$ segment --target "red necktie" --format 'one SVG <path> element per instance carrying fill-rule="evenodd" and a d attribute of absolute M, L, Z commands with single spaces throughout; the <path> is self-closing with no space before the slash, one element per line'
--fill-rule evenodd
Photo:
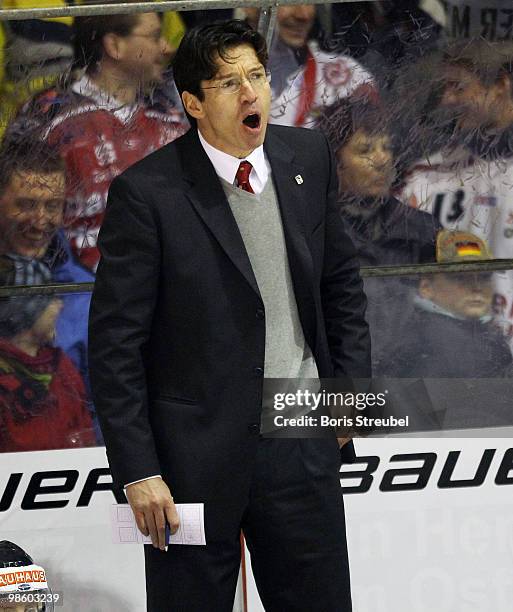
<path fill-rule="evenodd" d="M 249 176 L 251 172 L 252 168 L 252 164 L 246 160 L 241 162 L 239 168 L 237 172 L 236 178 L 237 186 L 243 190 L 250 193 L 254 193 L 253 189 L 249 181 Z"/>

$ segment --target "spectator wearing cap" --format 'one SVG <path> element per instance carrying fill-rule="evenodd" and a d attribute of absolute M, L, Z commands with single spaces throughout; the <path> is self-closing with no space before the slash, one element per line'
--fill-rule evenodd
<path fill-rule="evenodd" d="M 269 50 L 269 62 L 268 67 L 272 75 L 271 85 L 273 98 L 270 117 L 270 123 L 300 127 L 314 127 L 316 116 L 321 107 L 332 104 L 338 99 L 346 97 L 361 86 L 366 91 L 373 91 L 373 76 L 355 60 L 341 52 L 328 52 L 321 50 L 314 34 L 316 19 L 316 5 L 304 4 L 278 7 L 275 36 Z M 249 21 L 256 27 L 259 13 L 258 9 L 244 9 Z"/>
<path fill-rule="evenodd" d="M 5 136 L 15 144 L 17 137 L 29 134 L 57 148 L 66 163 L 68 200 L 67 215 L 67 233 L 72 249 L 83 265 L 95 272 L 99 257 L 96 244 L 105 209 L 108 189 L 113 178 L 134 163 L 154 150 L 170 142 L 188 128 L 182 109 L 172 105 L 168 97 L 157 93 L 156 88 L 163 84 L 172 49 L 163 34 L 163 22 L 158 13 L 78 17 L 73 23 L 75 67 L 83 69 L 82 76 L 67 83 L 44 91 L 25 104 Z"/>
<path fill-rule="evenodd" d="M 414 300 L 414 312 L 404 323 L 395 341 L 389 346 L 387 363 L 382 363 L 378 374 L 398 379 L 418 379 L 412 386 L 413 393 L 408 392 L 409 382 L 403 380 L 397 389 L 391 391 L 398 406 L 424 427 L 481 427 L 512 424 L 511 390 L 512 354 L 504 337 L 494 324 L 491 314 L 493 289 L 492 284 L 492 273 L 485 272 L 423 274 L 418 285 L 418 292 Z M 466 232 L 442 230 L 437 237 L 437 262 L 442 263 L 456 263 L 468 261 L 483 261 L 494 257 L 485 242 L 477 236 Z"/>
<path fill-rule="evenodd" d="M 436 234 L 440 227 L 431 214 L 408 207 L 392 195 L 392 186 L 395 176 L 395 166 L 391 134 L 379 119 L 386 110 L 378 103 L 374 103 L 365 97 L 352 96 L 338 101 L 324 110 L 318 121 L 318 126 L 326 135 L 335 154 L 339 181 L 339 207 L 348 232 L 356 248 L 361 266 L 398 265 L 435 261 L 435 246 Z M 364 278 L 364 284 L 368 302 L 366 315 L 371 329 L 373 360 L 376 364 L 384 358 L 383 349 L 395 335 L 409 303 L 411 287 L 399 279 L 388 277 L 384 279 L 376 278 Z"/>
<path fill-rule="evenodd" d="M 77 262 L 63 233 L 65 208 L 65 171 L 64 162 L 54 150 L 39 142 L 25 141 L 14 151 L 5 144 L 0 153 L 0 285 L 33 285 L 51 283 L 87 283 L 94 281 L 94 276 Z M 63 295 L 63 307 L 56 324 L 56 343 L 71 359 L 87 381 L 87 324 L 90 296 L 85 293 Z"/>
<path fill-rule="evenodd" d="M 443 7 L 432 11 L 434 2 L 424 2 L 420 0 L 404 0 L 400 2 L 365 2 L 335 3 L 331 5 L 331 37 L 327 45 L 331 49 L 343 49 L 368 69 L 376 77 L 381 89 L 388 88 L 402 68 L 435 47 L 441 31 L 440 22 L 444 20 Z"/>
<path fill-rule="evenodd" d="M 61 300 L 45 296 L 0 299 L 0 452 L 12 452 L 55 449 L 94 445 L 96 438 L 90 413 L 87 408 L 86 392 L 82 378 L 74 365 L 61 349 L 53 346 L 56 322 L 63 305 Z"/>
<path fill-rule="evenodd" d="M 442 273 L 423 275 L 419 281 L 413 316 L 406 321 L 399 336 L 399 344 L 393 352 L 394 358 L 390 370 L 401 376 L 464 377 L 498 377 L 512 361 L 511 353 L 504 338 L 492 323 L 492 303 L 493 289 L 491 272 L 470 272 L 465 273 Z M 484 241 L 475 235 L 466 232 L 442 230 L 437 237 L 437 263 L 451 263 L 493 259 L 493 255 Z"/>

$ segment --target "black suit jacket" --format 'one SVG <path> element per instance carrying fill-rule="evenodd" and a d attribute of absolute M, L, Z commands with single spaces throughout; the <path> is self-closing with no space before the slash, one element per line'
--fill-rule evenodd
<path fill-rule="evenodd" d="M 194 128 L 187 134 L 140 161 L 113 181 L 99 243 L 101 255 L 90 313 L 90 367 L 92 387 L 114 481 L 119 486 L 161 472 L 177 502 L 205 501 L 207 530 L 211 537 L 232 534 L 248 495 L 251 470 L 258 444 L 262 397 L 265 339 L 264 307 L 243 241 L 219 180 Z M 280 206 L 293 285 L 305 338 L 314 354 L 321 377 L 370 375 L 370 340 L 364 317 L 365 300 L 352 243 L 344 232 L 341 218 L 336 209 L 337 190 L 336 169 L 325 138 L 319 132 L 269 125 L 264 145 Z M 299 174 L 304 181 L 300 184 L 294 179 Z"/>

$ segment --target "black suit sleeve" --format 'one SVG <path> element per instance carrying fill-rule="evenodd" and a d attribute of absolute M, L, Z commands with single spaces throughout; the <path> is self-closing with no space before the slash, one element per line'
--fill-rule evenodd
<path fill-rule="evenodd" d="M 89 354 L 90 374 L 94 400 L 103 434 L 114 482 L 118 486 L 161 473 L 148 414 L 148 396 L 143 354 L 149 338 L 159 279 L 160 244 L 156 223 L 149 206 L 124 177 L 118 177 L 110 186 L 106 215 L 99 235 L 99 247 L 101 254 L 91 305 L 89 324 Z"/>
<path fill-rule="evenodd" d="M 327 195 L 326 230 L 324 259 L 321 283 L 321 296 L 329 348 L 335 377 L 370 378 L 371 370 L 370 335 L 368 325 L 365 319 L 366 298 L 363 289 L 363 283 L 359 273 L 359 264 L 352 241 L 345 231 L 338 203 L 338 184 L 335 160 L 325 139 L 327 161 L 330 176 Z"/>

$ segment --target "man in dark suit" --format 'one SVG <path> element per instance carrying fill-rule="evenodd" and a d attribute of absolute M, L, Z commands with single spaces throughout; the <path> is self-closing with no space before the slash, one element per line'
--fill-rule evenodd
<path fill-rule="evenodd" d="M 338 475 L 340 456 L 336 439 L 266 439 L 260 433 L 264 377 L 366 377 L 370 375 L 369 334 L 364 318 L 365 301 L 354 252 L 336 208 L 337 172 L 326 139 L 317 132 L 267 125 L 271 97 L 264 38 L 240 21 L 195 27 L 183 39 L 174 64 L 176 84 L 193 127 L 186 135 L 134 165 L 112 183 L 105 221 L 100 234 L 101 255 L 90 316 L 91 375 L 114 482 L 124 487 L 142 533 L 151 534 L 154 547 L 145 546 L 148 611 L 231 611 L 240 560 L 239 535 L 242 528 L 251 554 L 255 577 L 266 611 L 349 612 L 351 605 L 343 504 Z M 164 528 L 166 520 L 174 531 L 179 525 L 174 503 L 204 502 L 207 546 L 173 546 L 164 554 Z"/>

